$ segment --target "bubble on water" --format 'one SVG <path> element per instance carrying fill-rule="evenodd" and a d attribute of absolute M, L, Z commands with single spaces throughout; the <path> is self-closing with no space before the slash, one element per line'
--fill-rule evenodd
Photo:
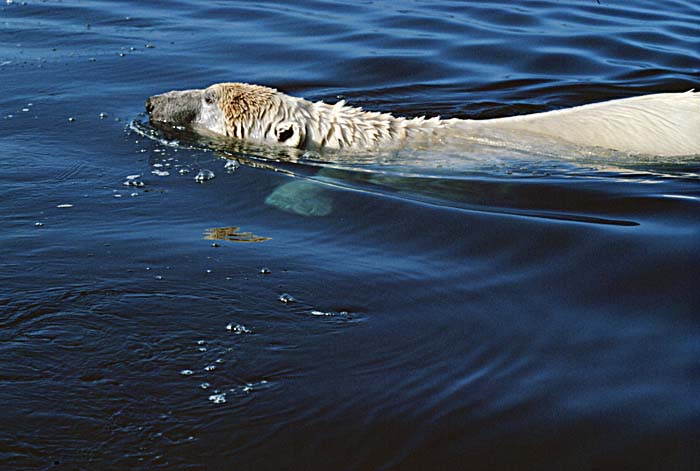
<path fill-rule="evenodd" d="M 215 248 L 217 248 L 221 246 L 217 243 L 212 243 L 211 246 Z"/>
<path fill-rule="evenodd" d="M 203 347 L 198 347 L 198 351 L 202 352 L 206 352 L 207 350 L 207 348 L 202 346 Z"/>
<path fill-rule="evenodd" d="M 226 403 L 226 394 L 224 393 L 219 393 L 221 394 L 216 394 L 210 395 L 208 399 L 212 402 L 216 404 L 219 404 Z"/>
<path fill-rule="evenodd" d="M 180 373 L 181 375 L 186 376 L 192 375 L 194 373 L 193 371 L 188 369 L 183 369 L 185 370 L 181 370 Z"/>
<path fill-rule="evenodd" d="M 318 152 L 312 151 L 307 151 L 303 153 L 302 158 L 303 159 L 317 160 L 321 158 L 321 156 Z"/>
<path fill-rule="evenodd" d="M 220 364 L 224 362 L 225 361 L 221 358 L 217 358 L 215 361 L 215 363 L 216 363 Z"/>
<path fill-rule="evenodd" d="M 29 108 L 24 108 L 20 111 L 24 112 L 28 112 L 30 111 Z"/>
<path fill-rule="evenodd" d="M 122 183 L 124 184 L 122 185 L 133 187 L 144 187 L 145 185 L 143 181 L 135 179 L 128 179 Z"/>
<path fill-rule="evenodd" d="M 70 122 L 74 122 L 76 119 L 73 117 L 69 117 L 68 120 Z"/>
<path fill-rule="evenodd" d="M 177 172 L 181 175 L 184 175 L 190 173 L 190 169 L 186 168 L 182 168 Z"/>
<path fill-rule="evenodd" d="M 204 370 L 210 372 L 215 370 L 216 368 L 216 366 L 214 365 L 209 365 L 205 367 Z"/>
<path fill-rule="evenodd" d="M 212 273 L 212 270 L 211 269 L 207 269 L 206 272 L 208 274 Z"/>
<path fill-rule="evenodd" d="M 155 168 L 162 168 L 163 166 L 164 165 L 160 163 L 156 163 L 152 165 Z M 155 148 L 154 152 L 158 153 L 162 151 L 160 149 L 156 149 Z"/>
<path fill-rule="evenodd" d="M 198 340 L 197 343 L 197 345 L 204 345 L 206 343 L 205 340 Z"/>
<path fill-rule="evenodd" d="M 224 164 L 224 168 L 229 172 L 233 172 L 239 168 L 240 166 L 239 162 L 235 160 L 226 160 L 228 161 Z"/>
<path fill-rule="evenodd" d="M 150 49 L 151 48 L 155 48 L 155 45 L 148 43 L 150 44 L 146 44 L 145 47 Z"/>
<path fill-rule="evenodd" d="M 198 172 L 198 173 L 194 178 L 196 182 L 201 183 L 212 179 L 216 177 L 213 171 L 207 169 L 203 169 Z"/>
<path fill-rule="evenodd" d="M 160 275 L 156 275 L 155 278 L 157 280 L 161 280 L 164 278 Z"/>
<path fill-rule="evenodd" d="M 334 312 L 326 312 L 317 310 L 313 310 L 309 312 L 311 313 L 309 314 L 316 316 L 333 316 L 338 315 Z"/>
<path fill-rule="evenodd" d="M 296 300 L 294 297 L 289 294 L 285 293 L 281 294 L 278 299 L 282 302 L 286 304 L 295 302 Z"/>
<path fill-rule="evenodd" d="M 260 268 L 259 272 L 264 275 L 272 273 L 270 269 L 266 267 L 261 267 L 263 268 Z"/>
<path fill-rule="evenodd" d="M 35 224 L 33 224 L 37 227 L 41 227 L 44 226 L 44 223 L 40 222 L 35 222 Z"/>
<path fill-rule="evenodd" d="M 151 171 L 151 173 L 157 176 L 162 176 L 160 177 L 169 176 L 170 174 L 170 172 L 168 171 L 155 170 Z"/>
<path fill-rule="evenodd" d="M 60 204 L 55 207 L 59 208 L 72 208 L 73 206 L 73 204 Z"/>
<path fill-rule="evenodd" d="M 229 323 L 226 327 L 227 330 L 234 334 L 238 335 L 242 334 L 251 333 L 252 331 L 245 326 L 241 324 L 237 324 Z"/>
<path fill-rule="evenodd" d="M 104 119 L 108 117 L 108 115 L 106 113 L 102 112 L 99 114 L 99 118 L 102 119 Z"/>
<path fill-rule="evenodd" d="M 230 392 L 242 392 L 248 394 L 258 389 L 263 388 L 268 384 L 268 380 L 262 380 L 256 383 L 246 383 L 244 386 L 230 389 Z"/>
<path fill-rule="evenodd" d="M 206 389 L 210 388 L 210 383 L 206 382 L 202 383 L 200 385 L 201 390 L 202 389 Z"/>
<path fill-rule="evenodd" d="M 140 196 L 139 195 L 139 193 L 134 192 L 129 195 L 132 197 Z"/>
<path fill-rule="evenodd" d="M 124 195 L 117 193 L 112 196 L 115 198 L 120 198 Z"/>

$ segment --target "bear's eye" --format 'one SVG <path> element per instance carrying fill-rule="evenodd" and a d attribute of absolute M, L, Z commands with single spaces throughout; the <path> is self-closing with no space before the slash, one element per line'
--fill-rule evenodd
<path fill-rule="evenodd" d="M 280 142 L 284 142 L 286 141 L 294 135 L 294 129 L 291 127 L 288 128 L 280 131 L 278 131 L 278 141 Z"/>
<path fill-rule="evenodd" d="M 204 99 L 205 103 L 210 104 L 212 104 L 214 101 L 212 96 L 210 95 L 205 95 Z"/>

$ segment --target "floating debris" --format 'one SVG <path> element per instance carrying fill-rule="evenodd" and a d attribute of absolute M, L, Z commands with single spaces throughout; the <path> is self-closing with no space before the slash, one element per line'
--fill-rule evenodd
<path fill-rule="evenodd" d="M 223 227 L 219 228 L 210 228 L 205 231 L 205 240 L 224 240 L 234 242 L 262 242 L 271 240 L 269 237 L 257 236 L 250 232 L 240 232 L 240 227 Z"/>
<path fill-rule="evenodd" d="M 211 180 L 216 177 L 213 171 L 206 169 L 201 169 L 195 177 L 194 180 L 199 183 L 200 183 Z"/>

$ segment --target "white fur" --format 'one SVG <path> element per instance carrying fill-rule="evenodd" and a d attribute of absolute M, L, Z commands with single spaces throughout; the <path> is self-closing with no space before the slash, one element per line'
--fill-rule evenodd
<path fill-rule="evenodd" d="M 690 91 L 683 93 L 663 93 L 616 100 L 542 113 L 512 117 L 468 122 L 471 126 L 489 129 L 525 131 L 563 140 L 577 145 L 601 147 L 630 153 L 663 156 L 700 155 L 700 93 Z"/>
<path fill-rule="evenodd" d="M 579 146 L 605 148 L 627 153 L 661 156 L 700 155 L 700 93 L 691 91 L 683 93 L 664 93 L 621 99 L 547 112 L 513 117 L 482 120 L 471 120 L 424 118 L 407 119 L 383 113 L 366 112 L 359 108 L 349 107 L 342 101 L 332 106 L 321 102 L 315 103 L 281 94 L 280 106 L 283 110 L 280 114 L 288 121 L 297 122 L 303 134 L 300 139 L 307 147 L 341 149 L 371 149 L 409 145 L 414 146 L 429 145 L 445 137 L 468 134 L 479 131 L 517 131 L 567 142 Z M 295 147 L 299 140 L 291 141 Z"/>
<path fill-rule="evenodd" d="M 314 149 L 372 150 L 401 147 L 407 145 L 414 147 L 430 146 L 450 137 L 469 137 L 485 133 L 497 136 L 507 132 L 521 138 L 553 139 L 579 146 L 604 148 L 626 153 L 665 156 L 700 155 L 700 93 L 691 91 L 683 93 L 665 93 L 621 99 L 547 112 L 513 117 L 483 120 L 438 119 L 421 117 L 412 119 L 395 117 L 390 114 L 364 111 L 360 108 L 347 106 L 344 101 L 331 105 L 289 96 L 268 88 L 245 84 L 215 84 L 204 91 L 201 111 L 195 124 L 214 132 L 256 142 Z M 262 98 L 254 113 L 240 114 L 234 120 L 212 102 L 206 100 L 207 95 L 228 86 L 246 89 L 249 96 Z M 247 110 L 247 104 L 234 104 L 232 109 Z"/>

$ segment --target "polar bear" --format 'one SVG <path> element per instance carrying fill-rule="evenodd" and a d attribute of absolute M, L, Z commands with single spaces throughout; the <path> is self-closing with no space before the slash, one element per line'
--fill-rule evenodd
<path fill-rule="evenodd" d="M 362 153 L 403 148 L 430 149 L 456 142 L 458 146 L 484 137 L 499 148 L 531 150 L 552 148 L 556 152 L 570 145 L 585 149 L 596 147 L 628 154 L 642 154 L 663 157 L 700 155 L 700 93 L 693 92 L 653 94 L 528 115 L 484 120 L 426 118 L 422 117 L 409 119 L 349 106 L 343 101 L 331 105 L 290 96 L 267 87 L 242 83 L 218 83 L 205 89 L 174 91 L 150 97 L 145 103 L 151 122 L 187 126 L 204 134 L 213 133 L 250 143 L 318 151 L 331 150 Z M 295 179 L 274 190 L 266 199 L 266 203 L 284 211 L 305 216 L 325 216 L 333 211 L 333 201 L 320 185 L 305 179 Z M 327 171 L 322 170 L 314 179 L 321 180 L 327 177 Z"/>
<path fill-rule="evenodd" d="M 683 93 L 662 93 L 614 100 L 565 109 L 519 116 L 483 120 L 426 118 L 422 117 L 410 119 L 348 106 L 343 100 L 333 105 L 290 96 L 268 87 L 243 83 L 217 83 L 205 89 L 174 91 L 150 97 L 145 104 L 151 121 L 190 126 L 199 129 L 257 144 L 278 145 L 311 150 L 340 149 L 348 151 L 368 151 L 409 146 L 424 146 L 450 136 L 490 131 L 501 132 L 522 132 L 579 146 L 604 148 L 625 153 L 661 156 L 683 156 L 700 154 L 700 93 L 691 91 Z"/>

